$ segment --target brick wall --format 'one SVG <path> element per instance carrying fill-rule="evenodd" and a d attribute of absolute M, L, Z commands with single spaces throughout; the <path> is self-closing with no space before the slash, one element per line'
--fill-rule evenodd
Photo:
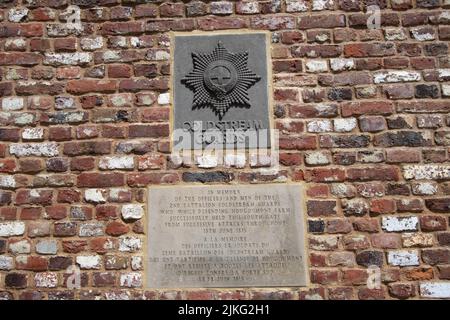
<path fill-rule="evenodd" d="M 120 299 L 211 298 L 380 299 L 450 297 L 450 168 L 448 155 L 450 143 L 450 63 L 448 53 L 450 22 L 450 0 L 276 0 L 272 1 L 166 2 L 147 0 L 4 0 L 0 2 L 0 189 L 0 298 L 11 299 Z M 308 191 L 307 211 L 311 287 L 305 288 L 148 291 L 143 288 L 143 249 L 145 238 L 145 187 L 156 184 L 278 182 L 305 180 Z M 169 31 L 219 30 L 252 29 L 272 31 L 272 44 L 275 126 L 280 130 L 281 172 L 265 176 L 248 164 L 243 169 L 187 167 L 169 160 Z M 367 30 L 366 6 L 376 4 L 382 8 L 381 28 Z M 66 268 L 75 263 L 82 269 L 81 290 L 68 290 Z M 78 29 L 65 22 L 67 4 L 81 6 L 82 29 Z M 381 289 L 367 288 L 368 266 L 381 267 Z"/>

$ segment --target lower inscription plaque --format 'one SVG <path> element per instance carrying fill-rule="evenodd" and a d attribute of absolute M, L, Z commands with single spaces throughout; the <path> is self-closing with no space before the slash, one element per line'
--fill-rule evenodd
<path fill-rule="evenodd" d="M 304 234 L 303 186 L 299 184 L 264 184 L 260 185 L 171 186 L 167 187 L 150 187 L 148 195 L 147 272 L 147 288 L 224 287 L 303 286 L 307 284 L 307 276 Z"/>

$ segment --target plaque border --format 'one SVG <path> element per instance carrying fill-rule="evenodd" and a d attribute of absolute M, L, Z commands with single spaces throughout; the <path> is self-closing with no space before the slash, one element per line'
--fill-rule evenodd
<path fill-rule="evenodd" d="M 262 149 L 274 151 L 275 135 L 272 131 L 275 127 L 274 120 L 274 97 L 273 74 L 273 64 L 271 54 L 272 45 L 271 40 L 271 32 L 262 30 L 240 29 L 224 29 L 226 30 L 212 31 L 202 31 L 198 30 L 192 31 L 169 31 L 170 45 L 170 73 L 168 86 L 169 94 L 169 103 L 170 107 L 169 114 L 169 130 L 170 134 L 169 141 L 169 148 L 172 153 L 173 151 L 173 141 L 174 119 L 174 89 L 173 91 L 174 71 L 175 37 L 183 36 L 216 35 L 229 35 L 252 34 L 264 34 L 266 38 L 266 60 L 267 64 L 266 73 L 267 78 L 268 110 L 270 137 L 270 147 L 262 148 L 258 148 Z M 257 149 L 244 148 L 241 152 L 255 152 L 259 150 Z M 202 149 L 190 149 L 190 153 L 202 152 Z"/>
<path fill-rule="evenodd" d="M 144 242 L 142 246 L 144 263 L 143 264 L 143 285 L 142 289 L 147 290 L 196 290 L 200 289 L 213 290 L 253 289 L 259 289 L 266 290 L 272 288 L 308 288 L 311 286 L 310 271 L 310 252 L 308 242 L 308 232 L 307 223 L 308 219 L 307 210 L 307 194 L 306 189 L 307 183 L 303 181 L 297 182 L 275 183 L 252 183 L 226 184 L 220 183 L 212 184 L 192 183 L 168 185 L 151 185 L 147 186 L 145 196 L 146 202 L 145 204 L 146 208 L 144 217 L 145 233 Z M 148 240 L 149 204 L 149 194 L 150 188 L 159 189 L 178 187 L 202 187 L 207 188 L 213 186 L 226 186 L 237 187 L 241 186 L 245 187 L 262 186 L 269 186 L 271 185 L 286 185 L 299 187 L 299 191 L 304 201 L 300 203 L 299 208 L 304 211 L 303 218 L 303 248 L 305 256 L 303 260 L 303 267 L 305 271 L 305 285 L 301 286 L 253 286 L 229 287 L 153 287 L 149 286 L 149 280 L 147 275 L 149 264 Z"/>

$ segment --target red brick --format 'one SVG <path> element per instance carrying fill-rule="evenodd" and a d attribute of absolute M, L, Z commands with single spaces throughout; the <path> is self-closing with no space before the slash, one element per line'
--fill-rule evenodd
<path fill-rule="evenodd" d="M 195 29 L 195 23 L 194 19 L 183 19 L 177 18 L 179 19 L 167 19 L 149 20 L 145 26 L 145 30 L 149 32 L 166 32 L 171 30 L 174 31 L 189 31 Z M 201 29 L 200 25 L 198 29 Z"/>
<path fill-rule="evenodd" d="M 399 173 L 397 167 L 387 167 L 379 166 L 377 167 L 353 168 L 347 169 L 347 176 L 349 180 L 354 181 L 360 181 L 379 180 L 384 181 L 395 180 L 395 181 L 399 179 Z"/>
<path fill-rule="evenodd" d="M 341 14 L 342 15 L 336 15 L 329 14 L 325 15 L 321 15 L 301 16 L 298 20 L 298 28 L 302 30 L 317 28 L 328 28 L 345 27 L 346 23 L 345 15 Z"/>
<path fill-rule="evenodd" d="M 170 109 L 165 107 L 153 107 L 151 108 L 147 108 L 142 111 L 142 122 L 148 122 L 165 121 L 169 121 L 170 111 Z"/>
<path fill-rule="evenodd" d="M 281 33 L 281 42 L 284 44 L 289 45 L 297 43 L 304 42 L 304 38 L 303 34 L 299 31 L 285 31 Z"/>
<path fill-rule="evenodd" d="M 309 200 L 307 203 L 307 209 L 308 215 L 314 217 L 321 216 L 325 216 L 336 215 L 336 201 L 317 201 Z"/>
<path fill-rule="evenodd" d="M 402 271 L 402 272 L 406 280 L 413 281 L 428 280 L 433 279 L 433 269 L 431 268 L 423 267 L 419 267 L 411 269 L 403 270 Z"/>
<path fill-rule="evenodd" d="M 71 135 L 72 129 L 71 127 L 50 127 L 49 130 L 49 140 L 54 141 L 67 141 L 71 139 Z"/>
<path fill-rule="evenodd" d="M 333 234 L 336 233 L 348 233 L 352 231 L 352 224 L 346 219 L 336 219 L 332 220 L 328 220 L 327 223 L 327 233 Z"/>
<path fill-rule="evenodd" d="M 17 212 L 17 208 L 9 207 L 4 207 L 0 209 L 0 220 L 16 220 Z M 0 254 L 2 251 L 3 250 L 0 250 Z"/>
<path fill-rule="evenodd" d="M 3 141 L 8 141 L 15 142 L 19 141 L 20 137 L 20 130 L 17 128 L 0 128 L 0 140 Z"/>
<path fill-rule="evenodd" d="M 128 174 L 127 179 L 127 184 L 131 187 L 143 187 L 149 184 L 172 183 L 179 182 L 179 176 L 174 173 L 162 173 L 156 172 L 154 173 L 148 173 Z"/>
<path fill-rule="evenodd" d="M 347 269 L 342 271 L 342 283 L 345 285 L 365 285 L 367 282 L 368 277 L 368 273 L 366 269 Z"/>
<path fill-rule="evenodd" d="M 117 209 L 115 206 L 109 205 L 103 205 L 99 206 L 96 206 L 96 216 L 97 220 L 106 220 L 113 219 L 117 218 Z M 125 199 L 128 200 L 132 200 L 130 199 Z"/>
<path fill-rule="evenodd" d="M 81 240 L 68 240 L 62 242 L 64 252 L 69 253 L 78 253 L 85 250 L 85 248 L 87 245 L 87 241 Z"/>
<path fill-rule="evenodd" d="M 123 186 L 125 181 L 123 173 L 80 173 L 77 178 L 77 186 L 80 187 L 96 188 L 101 187 L 114 187 Z"/>
<path fill-rule="evenodd" d="M 271 30 L 290 29 L 294 29 L 296 24 L 295 17 L 289 16 L 275 16 L 269 17 L 259 16 L 257 17 L 252 17 L 250 21 L 251 27 L 255 29 Z"/>
<path fill-rule="evenodd" d="M 119 91 L 132 92 L 137 92 L 143 90 L 168 90 L 168 83 L 166 79 L 154 78 L 156 79 L 131 79 L 121 80 L 119 86 Z"/>
<path fill-rule="evenodd" d="M 345 117 L 351 116 L 370 115 L 391 115 L 394 111 L 394 107 L 391 102 L 385 101 L 368 101 L 366 102 L 356 102 L 346 103 L 342 105 L 342 115 Z"/>
<path fill-rule="evenodd" d="M 156 5 L 150 4 L 144 4 L 142 5 L 138 5 L 136 6 L 135 15 L 136 18 L 151 17 L 156 17 L 158 13 L 158 9 Z"/>
<path fill-rule="evenodd" d="M 336 270 L 311 270 L 311 281 L 312 283 L 325 285 L 326 284 L 332 284 L 337 282 L 338 280 L 338 271 Z"/>
<path fill-rule="evenodd" d="M 326 265 L 326 255 L 321 253 L 312 252 L 310 255 L 310 260 L 311 266 L 316 267 L 325 267 Z"/>
<path fill-rule="evenodd" d="M 315 149 L 317 146 L 317 142 L 315 136 L 301 136 L 297 137 L 280 137 L 279 143 L 280 149 L 291 150 L 302 150 Z"/>
<path fill-rule="evenodd" d="M 109 250 L 113 250 L 116 246 L 117 241 L 113 238 L 96 238 L 90 241 L 90 247 L 91 251 L 101 254 L 105 253 Z"/>
<path fill-rule="evenodd" d="M 106 154 L 110 153 L 111 147 L 111 141 L 102 141 L 97 141 L 73 142 L 69 142 L 64 144 L 63 153 L 68 156 L 85 155 L 97 155 Z"/>
<path fill-rule="evenodd" d="M 360 290 L 359 288 L 358 295 L 359 299 L 364 300 L 381 300 L 385 299 L 385 293 L 383 289 L 377 289 L 361 288 Z"/>
<path fill-rule="evenodd" d="M 56 70 L 56 78 L 59 79 L 77 79 L 81 77 L 81 68 L 79 67 L 61 67 Z"/>
<path fill-rule="evenodd" d="M 81 198 L 81 196 L 80 191 L 71 189 L 66 189 L 64 190 L 58 190 L 57 197 L 57 202 L 60 203 L 70 203 L 79 202 Z"/>
<path fill-rule="evenodd" d="M 16 203 L 20 205 L 23 204 L 49 205 L 52 203 L 53 190 L 19 190 L 16 195 Z"/>
<path fill-rule="evenodd" d="M 357 43 L 353 44 L 348 44 L 344 45 L 344 55 L 347 57 L 381 57 L 393 55 L 396 53 L 395 47 L 393 43 Z"/>
<path fill-rule="evenodd" d="M 280 153 L 279 158 L 280 164 L 284 165 L 285 166 L 292 166 L 299 165 L 302 163 L 303 159 L 302 155 L 298 153 Z"/>

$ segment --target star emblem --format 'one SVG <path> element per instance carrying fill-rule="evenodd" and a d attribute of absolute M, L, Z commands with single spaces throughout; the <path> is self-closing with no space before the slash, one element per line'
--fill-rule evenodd
<path fill-rule="evenodd" d="M 248 52 L 236 53 L 232 53 L 227 50 L 219 40 L 217 45 L 213 51 L 209 53 L 204 53 L 192 52 L 193 70 L 186 75 L 181 82 L 194 93 L 192 109 L 211 108 L 220 121 L 226 113 L 231 107 L 246 108 L 251 107 L 247 90 L 262 78 L 253 72 L 247 67 L 248 59 Z"/>

